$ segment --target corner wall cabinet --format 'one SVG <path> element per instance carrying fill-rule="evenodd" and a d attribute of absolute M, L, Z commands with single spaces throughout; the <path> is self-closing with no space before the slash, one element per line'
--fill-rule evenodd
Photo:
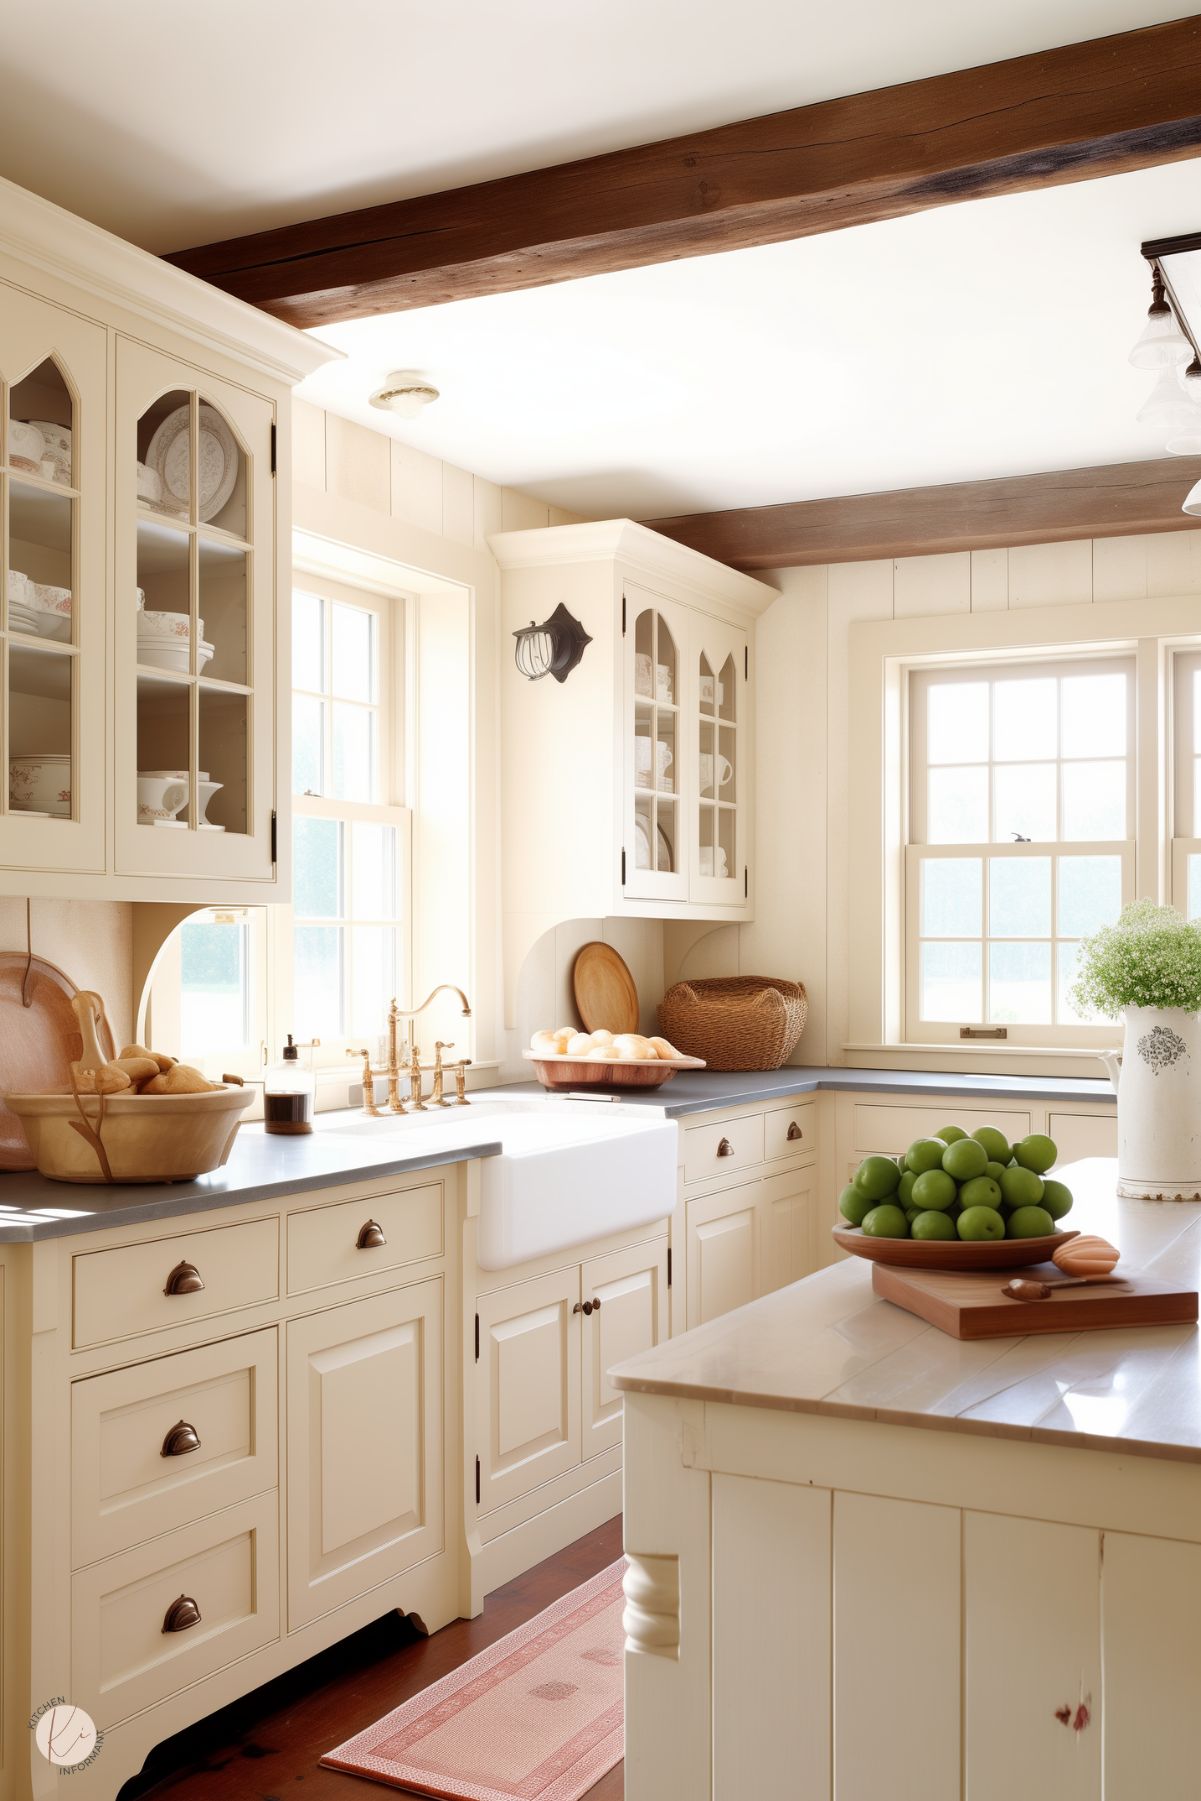
<path fill-rule="evenodd" d="M 777 597 L 774 589 L 626 520 L 497 534 L 489 541 L 502 569 L 502 639 L 566 606 L 591 636 L 581 661 L 564 682 L 525 679 L 508 651 L 502 657 L 502 800 L 506 857 L 504 900 L 507 974 L 512 978 L 540 933 L 563 919 L 615 916 L 738 921 L 753 913 L 754 620 Z"/>
<path fill-rule="evenodd" d="M 275 855 L 288 802 L 287 610 L 276 603 L 290 570 L 287 448 L 292 384 L 332 355 L 324 346 L 8 183 L 0 189 L 0 474 L 4 577 L 0 590 L 0 741 L 0 893 L 204 900 L 278 897 L 289 876 Z"/>

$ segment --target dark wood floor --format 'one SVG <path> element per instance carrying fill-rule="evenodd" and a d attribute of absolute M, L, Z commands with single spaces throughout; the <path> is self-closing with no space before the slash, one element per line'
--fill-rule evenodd
<path fill-rule="evenodd" d="M 424 1639 L 394 1615 L 380 1621 L 158 1747 L 140 1777 L 120 1790 L 121 1801 L 333 1801 L 350 1801 L 396 1791 L 318 1766 L 320 1755 L 449 1672 L 614 1561 L 622 1553 L 621 1522 L 618 1517 L 493 1593 L 479 1619 L 457 1622 Z M 620 1764 L 588 1792 L 587 1801 L 623 1801 L 624 1783 Z"/>

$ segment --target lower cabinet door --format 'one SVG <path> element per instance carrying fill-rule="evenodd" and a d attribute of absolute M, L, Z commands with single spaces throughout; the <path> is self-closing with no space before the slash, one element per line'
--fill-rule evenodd
<path fill-rule="evenodd" d="M 585 1460 L 621 1443 L 622 1396 L 609 1381 L 608 1371 L 624 1360 L 657 1344 L 667 1333 L 667 1240 L 663 1238 L 583 1263 L 581 1274 L 583 1304 L 592 1303 L 592 1313 L 582 1313 L 582 1455 Z"/>
<path fill-rule="evenodd" d="M 689 1330 L 756 1298 L 762 1265 L 761 1231 L 762 1219 L 760 1183 L 753 1182 L 687 1202 L 687 1323 Z"/>
<path fill-rule="evenodd" d="M 293 1630 L 380 1584 L 441 1549 L 444 1543 L 443 1394 L 443 1282 L 437 1278 L 292 1321 L 287 1325 L 288 1623 Z"/>
<path fill-rule="evenodd" d="M 813 1165 L 792 1172 L 765 1178 L 762 1183 L 762 1220 L 760 1238 L 762 1261 L 758 1292 L 767 1293 L 801 1279 L 816 1267 L 815 1247 L 817 1179 Z"/>
<path fill-rule="evenodd" d="M 479 1297 L 479 1360 L 476 1370 L 476 1447 L 480 1462 L 478 1487 L 480 1512 L 489 1511 L 570 1470 L 580 1461 L 580 1334 L 577 1315 L 581 1297 L 579 1265 Z"/>

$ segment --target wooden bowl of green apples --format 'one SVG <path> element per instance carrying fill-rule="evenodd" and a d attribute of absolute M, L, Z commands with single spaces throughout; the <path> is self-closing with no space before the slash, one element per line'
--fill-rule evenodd
<path fill-rule="evenodd" d="M 947 1270 L 993 1270 L 1023 1267 L 1049 1260 L 1058 1246 L 1079 1234 L 1058 1227 L 1074 1203 L 1070 1190 L 1051 1175 L 1059 1151 L 1045 1134 L 1029 1134 L 1012 1145 L 997 1127 L 987 1126 L 971 1131 L 949 1124 L 932 1136 L 916 1139 L 900 1158 L 873 1154 L 865 1158 L 838 1200 L 845 1224 L 832 1229 L 835 1242 L 853 1255 L 901 1267 Z"/>

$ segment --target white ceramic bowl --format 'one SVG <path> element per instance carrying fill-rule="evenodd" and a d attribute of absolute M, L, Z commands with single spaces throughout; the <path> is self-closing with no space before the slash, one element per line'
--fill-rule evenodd
<path fill-rule="evenodd" d="M 47 813 L 55 817 L 71 817 L 71 756 L 67 753 L 32 753 L 25 756 L 10 756 L 9 807 L 19 811 Z"/>
<path fill-rule="evenodd" d="M 32 636 L 41 636 L 41 624 L 48 616 L 38 613 L 17 601 L 9 601 L 8 620 L 10 630 L 20 632 Z"/>
<path fill-rule="evenodd" d="M 188 640 L 191 632 L 191 623 L 189 614 L 171 611 L 147 610 L 144 605 L 139 610 L 137 625 L 139 639 L 155 638 Z M 203 639 L 204 621 L 198 620 L 199 634 Z"/>
<path fill-rule="evenodd" d="M 64 641 L 71 637 L 72 595 L 71 590 L 47 584 L 29 582 L 24 605 L 37 616 L 37 629 L 42 636 Z"/>
<path fill-rule="evenodd" d="M 179 673 L 188 673 L 190 644 L 185 640 L 166 640 L 152 639 L 146 640 L 138 638 L 138 660 L 142 665 Z M 198 647 L 197 664 L 197 673 L 201 673 L 214 654 L 214 645 L 202 640 Z"/>
<path fill-rule="evenodd" d="M 187 780 L 175 777 L 139 774 L 137 779 L 138 823 L 151 824 L 174 819 L 187 803 L 189 796 Z"/>
<path fill-rule="evenodd" d="M 49 421 L 38 420 L 29 422 L 30 426 L 40 434 L 44 446 L 42 457 L 54 465 L 55 473 L 52 478 L 70 486 L 72 471 L 72 434 L 71 429 Z"/>
<path fill-rule="evenodd" d="M 45 438 L 36 424 L 10 419 L 8 429 L 8 451 L 11 464 L 15 467 L 34 473 L 40 473 L 40 466 L 46 454 Z"/>
<path fill-rule="evenodd" d="M 9 569 L 7 577 L 7 595 L 10 605 L 15 602 L 28 606 L 28 599 L 29 579 L 22 571 L 15 569 Z"/>

